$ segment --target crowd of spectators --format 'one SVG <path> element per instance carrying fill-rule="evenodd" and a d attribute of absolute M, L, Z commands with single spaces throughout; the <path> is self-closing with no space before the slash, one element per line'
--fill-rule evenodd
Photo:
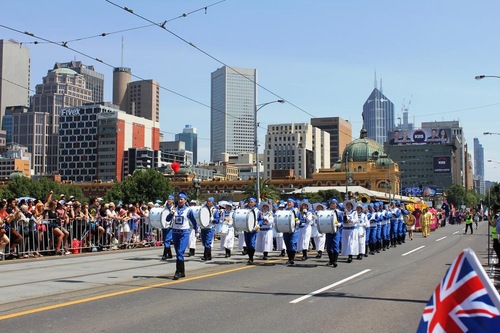
<path fill-rule="evenodd" d="M 0 259 L 10 259 L 34 257 L 41 257 L 45 255 L 67 255 L 84 251 L 103 251 L 141 246 L 158 245 L 156 233 L 162 230 L 151 230 L 147 220 L 149 210 L 155 206 L 152 202 L 146 203 L 124 204 L 104 203 L 101 197 L 93 199 L 89 202 L 78 202 L 73 196 L 67 197 L 63 194 L 55 199 L 52 190 L 44 201 L 38 199 L 24 198 L 19 200 L 14 198 L 0 201 Z"/>

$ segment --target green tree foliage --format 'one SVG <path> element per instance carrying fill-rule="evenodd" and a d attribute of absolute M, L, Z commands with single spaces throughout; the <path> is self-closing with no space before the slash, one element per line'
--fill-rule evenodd
<path fill-rule="evenodd" d="M 273 201 L 278 201 L 280 198 L 280 192 L 274 186 L 270 184 L 270 179 L 264 179 L 266 180 L 261 179 L 259 184 L 260 190 L 260 197 L 261 201 L 266 201 L 271 198 Z M 246 196 L 251 197 L 256 197 L 255 185 L 256 181 L 255 179 L 252 183 L 244 187 L 243 191 Z"/>
<path fill-rule="evenodd" d="M 154 202 L 157 200 L 165 201 L 168 195 L 172 193 L 172 186 L 166 177 L 159 172 L 153 169 L 139 169 L 131 175 L 125 178 L 122 182 L 114 184 L 111 190 L 105 195 L 105 200 L 115 202 L 122 201 L 125 203 L 150 202 Z"/>
<path fill-rule="evenodd" d="M 468 208 L 475 207 L 479 204 L 482 197 L 478 194 L 472 190 L 467 191 L 465 187 L 461 185 L 455 184 L 446 190 L 446 196 L 449 203 L 454 205 L 456 208 L 460 208 L 461 205 L 465 205 Z"/>
<path fill-rule="evenodd" d="M 332 189 L 333 190 L 319 190 L 318 192 L 314 193 L 305 193 L 303 197 L 308 199 L 310 201 L 308 202 L 316 203 L 327 202 L 334 198 L 338 200 L 340 203 L 342 200 L 342 196 L 340 192 Z"/>
<path fill-rule="evenodd" d="M 49 179 L 44 178 L 37 180 L 33 180 L 26 177 L 16 177 L 10 181 L 6 187 L 2 189 L 0 193 L 2 198 L 8 198 L 31 197 L 36 199 L 40 199 L 44 201 L 47 197 L 50 191 L 54 192 L 53 198 L 59 198 L 60 194 L 65 194 L 67 198 L 74 196 L 76 200 L 81 201 L 81 202 L 86 200 L 80 187 L 70 184 L 62 184 Z"/>
<path fill-rule="evenodd" d="M 486 198 L 485 198 L 487 205 L 492 207 L 494 211 L 496 211 L 500 209 L 500 183 L 495 183 L 488 191 L 486 194 Z"/>

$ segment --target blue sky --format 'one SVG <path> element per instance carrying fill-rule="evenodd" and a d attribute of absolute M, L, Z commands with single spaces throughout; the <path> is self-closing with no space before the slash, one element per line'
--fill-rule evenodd
<path fill-rule="evenodd" d="M 279 122 L 308 122 L 312 113 L 315 117 L 340 116 L 353 124 L 353 136 L 357 138 L 362 122 L 362 107 L 374 86 L 374 70 L 383 82 L 383 93 L 394 103 L 397 119 L 403 102 L 411 98 L 410 119 L 419 125 L 421 121 L 460 120 L 471 149 L 474 137 L 478 137 L 485 150 L 485 159 L 499 162 L 485 164 L 487 180 L 500 181 L 500 163 L 499 136 L 483 136 L 483 131 L 500 132 L 500 79 L 473 80 L 476 74 L 500 75 L 499 1 L 429 0 L 411 1 L 389 0 L 227 0 L 209 8 L 169 22 L 165 25 L 173 32 L 229 66 L 258 68 L 258 81 L 262 86 L 294 104 L 273 104 L 258 112 L 261 126 Z M 146 79 L 155 79 L 164 87 L 208 105 L 210 101 L 210 73 L 222 65 L 157 26 L 67 44 L 76 50 L 115 66 L 120 66 L 122 35 L 124 39 L 124 66 L 132 68 L 132 73 Z M 54 41 L 62 41 L 142 26 L 148 23 L 102 0 L 68 1 L 2 0 L 0 23 L 22 31 L 28 31 Z M 174 140 L 174 133 L 181 132 L 185 124 L 191 124 L 199 130 L 199 160 L 209 160 L 210 108 L 161 90 L 161 129 L 167 140 Z M 106 76 L 105 94 L 107 101 L 112 99 L 112 69 L 73 51 L 51 44 L 30 44 L 33 38 L 0 28 L 0 38 L 9 38 L 28 43 L 32 61 L 32 89 L 56 62 L 63 62 L 76 59 L 93 65 Z M 116 0 L 115 2 L 155 22 L 161 22 L 217 2 L 213 0 L 204 1 Z M 276 96 L 260 88 L 258 95 L 259 103 L 275 100 Z M 259 129 L 259 138 L 263 141 L 265 130 Z"/>

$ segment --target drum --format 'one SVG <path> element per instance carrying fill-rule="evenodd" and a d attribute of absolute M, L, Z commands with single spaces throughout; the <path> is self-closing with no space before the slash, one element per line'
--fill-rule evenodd
<path fill-rule="evenodd" d="M 167 222 L 166 219 L 170 211 L 161 207 L 155 207 L 150 210 L 149 215 L 149 223 L 152 228 L 166 229 L 171 227 L 171 222 Z"/>
<path fill-rule="evenodd" d="M 211 227 L 211 216 L 210 209 L 206 206 L 193 206 L 195 207 L 190 207 L 193 213 L 195 219 L 200 228 L 205 229 L 210 229 Z"/>
<path fill-rule="evenodd" d="M 275 227 L 277 232 L 280 233 L 291 233 L 295 232 L 296 226 L 296 220 L 295 222 L 296 217 L 294 211 L 290 210 L 280 210 L 276 212 L 276 216 Z"/>
<path fill-rule="evenodd" d="M 224 236 L 228 234 L 229 230 L 229 225 L 226 223 L 219 223 L 215 225 L 214 230 L 215 234 L 219 236 Z"/>
<path fill-rule="evenodd" d="M 241 231 L 250 232 L 254 231 L 256 227 L 257 221 L 254 210 L 244 209 L 238 209 L 234 212 L 233 219 L 233 224 L 236 231 Z"/>
<path fill-rule="evenodd" d="M 328 234 L 337 233 L 338 229 L 337 218 L 335 212 L 331 211 L 318 211 L 317 214 L 318 218 L 317 221 L 317 225 L 319 233 L 323 233 Z"/>

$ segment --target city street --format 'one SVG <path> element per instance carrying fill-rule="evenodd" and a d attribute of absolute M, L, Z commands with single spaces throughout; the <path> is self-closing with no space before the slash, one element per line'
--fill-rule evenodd
<path fill-rule="evenodd" d="M 227 260 L 220 251 L 215 251 L 217 258 L 208 263 L 200 262 L 200 247 L 195 258 L 189 258 L 186 264 L 186 278 L 172 281 L 176 261 L 172 258 L 166 263 L 159 260 L 162 251 L 160 247 L 124 251 L 83 254 L 59 258 L 45 258 L 38 260 L 2 262 L 0 266 L 2 273 L 0 325 L 3 332 L 68 332 L 72 331 L 107 332 L 231 332 L 238 331 L 269 332 L 349 332 L 375 331 L 390 332 L 411 332 L 416 330 L 424 307 L 449 265 L 462 249 L 471 247 L 485 267 L 487 260 L 487 223 L 482 221 L 473 235 L 463 235 L 463 225 L 449 225 L 431 233 L 430 238 L 423 238 L 418 232 L 413 240 L 384 252 L 347 264 L 342 256 L 337 268 L 326 267 L 327 258 L 300 261 L 299 255 L 296 267 L 287 267 L 284 259 L 274 253 L 268 261 L 256 260 L 257 265 L 246 265 L 246 259 L 238 250 Z"/>

